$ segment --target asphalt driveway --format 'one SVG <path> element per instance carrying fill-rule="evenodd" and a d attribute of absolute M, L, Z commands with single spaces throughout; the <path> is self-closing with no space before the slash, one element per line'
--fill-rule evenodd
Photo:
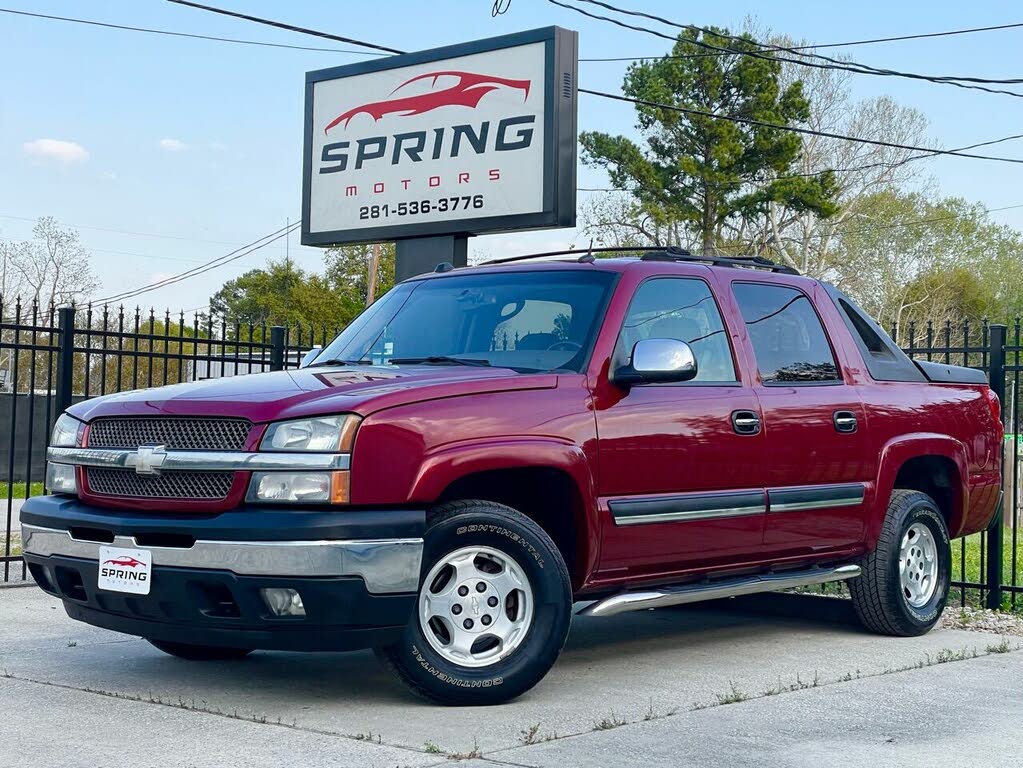
<path fill-rule="evenodd" d="M 844 623 L 691 607 L 577 620 L 562 659 L 541 686 L 512 704 L 490 708 L 439 708 L 417 701 L 366 653 L 313 655 L 258 653 L 239 663 L 191 663 L 167 657 L 141 641 L 70 622 L 57 602 L 33 587 L 0 590 L 0 766 L 359 766 L 422 766 L 448 764 L 454 756 L 473 766 L 623 766 L 860 765 L 981 766 L 1019 765 L 1023 749 L 1016 735 L 1023 720 L 1023 659 L 1019 639 L 962 630 L 937 630 L 924 637 L 898 640 L 875 637 Z"/>

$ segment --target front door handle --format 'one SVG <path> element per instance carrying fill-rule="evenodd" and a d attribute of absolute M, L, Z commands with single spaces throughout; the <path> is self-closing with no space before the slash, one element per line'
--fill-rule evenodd
<path fill-rule="evenodd" d="M 731 423 L 736 434 L 743 435 L 757 435 L 760 431 L 761 425 L 760 416 L 756 412 L 747 410 L 737 410 L 732 412 L 731 417 Z"/>
<path fill-rule="evenodd" d="M 837 432 L 842 433 L 854 433 L 857 429 L 858 424 L 856 414 L 850 411 L 836 411 L 833 415 L 833 423 Z"/>

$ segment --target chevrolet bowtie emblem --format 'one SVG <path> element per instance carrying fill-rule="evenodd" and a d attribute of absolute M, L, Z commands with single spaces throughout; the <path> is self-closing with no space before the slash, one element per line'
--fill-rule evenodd
<path fill-rule="evenodd" d="M 151 476 L 160 474 L 160 468 L 163 464 L 166 458 L 166 450 L 164 445 L 157 445 L 155 446 L 140 446 L 137 451 L 135 465 L 135 470 L 138 475 L 144 475 Z"/>

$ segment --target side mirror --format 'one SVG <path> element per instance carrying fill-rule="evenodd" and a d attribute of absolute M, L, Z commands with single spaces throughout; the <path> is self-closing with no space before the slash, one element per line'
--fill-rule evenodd
<path fill-rule="evenodd" d="M 303 355 L 299 364 L 299 368 L 304 368 L 309 366 L 318 356 L 323 349 L 321 345 L 316 345 Z"/>
<path fill-rule="evenodd" d="M 694 379 L 698 371 L 696 359 L 691 347 L 688 343 L 676 339 L 662 338 L 651 338 L 638 341 L 633 348 L 631 363 L 620 367 L 613 372 L 612 383 L 626 387 L 640 384 L 682 382 Z"/>

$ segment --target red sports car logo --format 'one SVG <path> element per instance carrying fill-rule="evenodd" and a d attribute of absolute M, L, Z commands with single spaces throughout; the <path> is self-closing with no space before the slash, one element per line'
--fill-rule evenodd
<path fill-rule="evenodd" d="M 104 561 L 104 565 L 108 564 L 120 567 L 129 567 L 134 568 L 141 565 L 146 565 L 143 562 L 129 556 L 121 556 L 114 559 L 109 559 Z"/>
<path fill-rule="evenodd" d="M 346 128 L 355 115 L 366 113 L 376 121 L 385 115 L 397 113 L 403 116 L 417 115 L 445 106 L 455 105 L 475 108 L 486 93 L 505 87 L 523 91 L 523 101 L 528 97 L 531 81 L 511 79 L 461 71 L 439 71 L 416 76 L 401 84 L 391 92 L 392 97 L 399 90 L 412 83 L 432 78 L 431 86 L 436 85 L 438 79 L 447 76 L 458 78 L 458 82 L 450 87 L 411 96 L 404 96 L 365 104 L 351 109 L 338 116 L 325 127 L 325 133 L 342 122 Z"/>

